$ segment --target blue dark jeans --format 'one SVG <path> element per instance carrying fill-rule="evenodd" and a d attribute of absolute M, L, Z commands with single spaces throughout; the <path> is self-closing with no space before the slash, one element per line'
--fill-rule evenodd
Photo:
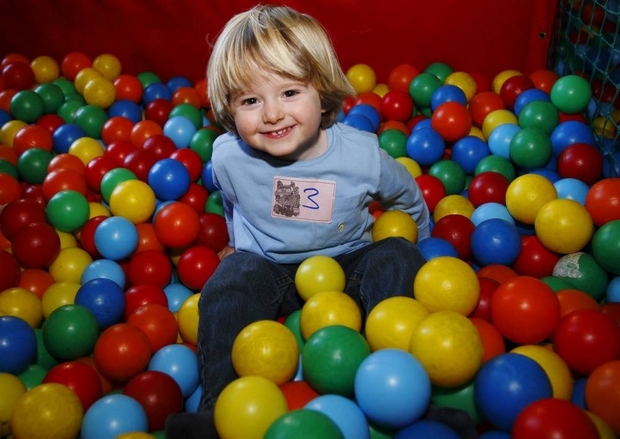
<path fill-rule="evenodd" d="M 259 320 L 274 320 L 280 316 L 286 316 L 303 307 L 303 301 L 296 292 L 294 278 L 299 264 L 277 264 L 258 255 L 245 252 L 235 252 L 223 260 L 203 288 L 199 305 L 198 357 L 203 391 L 199 411 L 212 410 L 218 396 L 225 386 L 237 378 L 231 359 L 232 346 L 237 335 L 248 325 Z M 413 296 L 413 281 L 419 269 L 426 261 L 415 245 L 401 238 L 388 238 L 352 252 L 335 257 L 344 270 L 346 277 L 345 292 L 357 302 L 365 317 L 376 304 L 386 298 L 394 296 Z"/>

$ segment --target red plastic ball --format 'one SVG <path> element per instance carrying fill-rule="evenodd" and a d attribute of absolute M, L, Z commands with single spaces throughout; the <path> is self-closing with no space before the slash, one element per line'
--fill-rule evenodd
<path fill-rule="evenodd" d="M 523 91 L 534 88 L 534 84 L 526 75 L 514 75 L 505 80 L 500 89 L 500 95 L 509 109 L 515 108 L 514 107 L 516 100 Z"/>
<path fill-rule="evenodd" d="M 415 178 L 415 179 L 422 193 L 424 199 L 429 209 L 430 213 L 433 213 L 436 206 L 446 195 L 446 190 L 441 180 L 434 176 L 427 174 L 423 174 Z"/>
<path fill-rule="evenodd" d="M 449 142 L 453 142 L 467 135 L 471 131 L 472 119 L 471 114 L 466 106 L 458 102 L 450 101 L 437 106 L 431 117 L 431 125 L 434 130 L 438 132 L 445 141 Z"/>
<path fill-rule="evenodd" d="M 49 173 L 57 169 L 69 169 L 73 170 L 77 172 L 81 175 L 84 175 L 86 167 L 82 161 L 79 157 L 73 154 L 67 153 L 60 153 L 52 158 L 48 164 L 47 171 Z"/>
<path fill-rule="evenodd" d="M 383 97 L 381 101 L 381 113 L 384 119 L 405 122 L 412 116 L 413 106 L 413 101 L 408 92 L 393 90 L 389 90 Z"/>
<path fill-rule="evenodd" d="M 0 229 L 5 237 L 9 240 L 13 238 L 19 229 L 26 225 L 33 223 L 46 223 L 47 219 L 44 206 L 40 203 L 33 199 L 27 198 L 20 198 L 6 205 L 0 213 Z"/>
<path fill-rule="evenodd" d="M 145 115 L 146 119 L 154 122 L 161 126 L 165 124 L 168 119 L 173 106 L 172 102 L 166 99 L 155 99 L 146 105 L 145 111 Z"/>
<path fill-rule="evenodd" d="M 0 206 L 2 206 L 19 199 L 21 192 L 21 187 L 19 181 L 11 175 L 4 173 L 0 173 Z"/>
<path fill-rule="evenodd" d="M 559 77 L 557 73 L 552 70 L 548 69 L 539 69 L 529 74 L 529 78 L 534 85 L 534 87 L 547 93 L 550 94 L 552 88 L 555 83 Z"/>
<path fill-rule="evenodd" d="M 560 320 L 560 303 L 554 291 L 542 280 L 528 276 L 518 276 L 501 283 L 493 295 L 490 308 L 492 321 L 501 334 L 510 341 L 520 344 L 534 344 L 545 340 L 551 336 Z"/>
<path fill-rule="evenodd" d="M 86 196 L 87 192 L 87 184 L 83 174 L 69 168 L 60 168 L 51 171 L 45 176 L 41 186 L 45 200 L 48 201 L 59 192 L 66 190 L 72 190 Z"/>
<path fill-rule="evenodd" d="M 483 204 L 492 202 L 505 205 L 506 203 L 505 197 L 506 191 L 510 183 L 505 176 L 497 172 L 487 171 L 488 172 L 483 172 L 473 177 L 468 188 L 468 198 L 476 208 L 477 207 Z"/>
<path fill-rule="evenodd" d="M 15 61 L 7 64 L 2 67 L 1 75 L 0 75 L 5 84 L 7 90 L 8 89 L 19 91 L 30 89 L 35 83 L 35 76 L 30 64 L 25 62 Z"/>
<path fill-rule="evenodd" d="M 70 81 L 74 81 L 76 76 L 80 71 L 84 69 L 92 66 L 92 61 L 89 56 L 82 52 L 70 52 L 62 59 L 60 67 L 62 74 Z"/>
<path fill-rule="evenodd" d="M 216 252 L 211 248 L 204 246 L 193 246 L 184 251 L 178 261 L 177 268 L 179 279 L 185 286 L 192 290 L 201 290 L 204 285 L 214 272 L 219 264 L 220 260 Z"/>
<path fill-rule="evenodd" d="M 200 156 L 197 152 L 192 149 L 188 148 L 178 148 L 173 151 L 170 155 L 170 157 L 182 163 L 187 169 L 190 175 L 190 180 L 193 182 L 197 181 L 201 176 L 203 168 L 203 164 L 202 160 Z"/>
<path fill-rule="evenodd" d="M 137 254 L 143 251 L 152 250 L 160 252 L 164 252 L 165 248 L 157 238 L 154 227 L 150 222 L 145 222 L 135 225 L 138 233 L 138 245 L 134 253 Z"/>
<path fill-rule="evenodd" d="M 44 128 L 48 131 L 53 135 L 56 129 L 65 124 L 64 118 L 63 120 L 61 116 L 53 113 L 51 114 L 44 114 L 36 121 L 36 125 Z"/>
<path fill-rule="evenodd" d="M 130 153 L 124 158 L 123 166 L 134 173 L 139 180 L 146 182 L 148 179 L 149 172 L 153 165 L 157 162 L 157 158 L 151 153 L 140 148 Z"/>
<path fill-rule="evenodd" d="M 107 146 L 104 150 L 104 156 L 112 159 L 116 162 L 118 166 L 122 166 L 126 157 L 132 152 L 136 151 L 139 148 L 130 141 L 117 140 L 107 145 Z"/>
<path fill-rule="evenodd" d="M 365 92 L 359 93 L 355 102 L 356 105 L 361 104 L 366 104 L 370 105 L 374 108 L 381 114 L 381 105 L 382 97 L 376 93 L 372 92 Z"/>
<path fill-rule="evenodd" d="M 129 141 L 131 132 L 133 128 L 134 124 L 130 119 L 122 116 L 115 116 L 108 119 L 104 124 L 101 130 L 101 138 L 105 145 L 108 145 L 113 142 L 119 140 Z"/>
<path fill-rule="evenodd" d="M 506 347 L 505 342 L 502 336 L 492 323 L 485 319 L 474 317 L 470 317 L 470 321 L 477 329 L 483 345 L 483 355 L 482 362 L 484 363 L 493 358 L 506 352 Z"/>
<path fill-rule="evenodd" d="M 556 353 L 562 357 L 571 370 L 578 374 L 587 375 L 606 362 L 620 360 L 620 329 L 613 319 L 599 310 L 581 309 L 572 312 L 562 318 L 557 326 L 552 338 Z"/>
<path fill-rule="evenodd" d="M 473 124 L 478 127 L 482 127 L 483 122 L 487 115 L 493 111 L 497 110 L 506 109 L 506 105 L 501 96 L 491 91 L 484 91 L 476 94 L 469 102 L 469 108 L 471 115 Z"/>
<path fill-rule="evenodd" d="M 13 254 L 24 268 L 43 268 L 48 266 L 55 260 L 59 253 L 61 244 L 59 236 L 54 228 L 47 223 L 40 222 L 26 225 L 18 230 L 11 241 Z"/>
<path fill-rule="evenodd" d="M 516 418 L 511 432 L 513 439 L 545 439 L 549 438 L 560 439 L 599 439 L 599 434 L 595 424 L 585 411 L 572 402 L 557 398 L 545 398 L 533 402 L 525 407 Z"/>
<path fill-rule="evenodd" d="M 494 293 L 500 284 L 499 282 L 493 279 L 482 277 L 478 277 L 478 281 L 480 286 L 480 291 L 478 303 L 476 307 L 469 317 L 477 318 L 491 322 L 490 308 L 490 304 Z"/>
<path fill-rule="evenodd" d="M 98 338 L 94 348 L 94 357 L 98 368 L 103 375 L 112 381 L 121 382 L 126 382 L 147 368 L 152 354 L 151 344 L 146 334 L 135 325 L 127 323 L 119 323 L 105 329 Z"/>
<path fill-rule="evenodd" d="M 321 395 L 316 391 L 304 380 L 296 380 L 287 382 L 281 385 L 280 389 L 285 397 L 289 411 L 303 408 L 308 402 Z"/>
<path fill-rule="evenodd" d="M 33 148 L 39 148 L 49 152 L 53 151 L 53 146 L 52 133 L 37 124 L 25 126 L 17 131 L 13 139 L 13 147 L 18 156 L 20 156 L 27 150 Z"/>
<path fill-rule="evenodd" d="M 84 412 L 86 412 L 91 405 L 101 397 L 102 393 L 102 384 L 96 371 L 91 367 L 84 363 L 76 361 L 70 361 L 53 366 L 43 378 L 42 383 L 56 383 L 61 384 L 67 387 L 75 393 L 81 401 Z"/>
<path fill-rule="evenodd" d="M 221 251 L 224 247 L 228 245 L 229 240 L 229 236 L 225 218 L 219 214 L 211 213 L 204 213 L 200 215 L 200 229 L 196 241 L 196 245 L 200 245 L 209 247 L 217 252 Z"/>
<path fill-rule="evenodd" d="M 208 200 L 209 194 L 205 187 L 203 185 L 193 182 L 191 182 L 187 191 L 178 201 L 188 205 L 191 207 L 199 214 L 203 213 L 205 211 L 205 207 Z"/>
<path fill-rule="evenodd" d="M 400 91 L 401 92 L 408 93 L 410 84 L 413 79 L 419 74 L 419 70 L 412 65 L 408 64 L 399 64 L 390 71 L 387 84 L 390 90 Z"/>
<path fill-rule="evenodd" d="M 21 270 L 18 260 L 12 254 L 7 251 L 0 249 L 0 291 L 16 286 L 20 282 Z"/>
<path fill-rule="evenodd" d="M 608 178 L 595 183 L 591 186 L 586 196 L 585 206 L 592 218 L 595 225 L 599 227 L 611 221 L 620 219 L 620 178 Z"/>
<path fill-rule="evenodd" d="M 92 258 L 97 259 L 101 258 L 101 255 L 97 249 L 94 242 L 94 235 L 97 228 L 100 223 L 104 221 L 108 217 L 103 215 L 97 215 L 87 220 L 85 224 L 81 228 L 79 236 L 80 243 L 83 249 L 87 251 Z"/>
<path fill-rule="evenodd" d="M 441 218 L 436 222 L 431 234 L 433 237 L 442 238 L 452 244 L 461 260 L 468 261 L 471 259 L 471 250 L 470 246 L 472 234 L 475 228 L 474 224 L 468 217 L 457 214 L 450 214 Z"/>
<path fill-rule="evenodd" d="M 116 100 L 128 100 L 136 104 L 140 103 L 142 99 L 143 89 L 142 84 L 136 76 L 127 74 L 122 74 L 116 77 L 113 82 L 116 90 Z"/>
<path fill-rule="evenodd" d="M 173 313 L 164 305 L 156 303 L 148 303 L 139 307 L 128 316 L 127 322 L 138 327 L 145 333 L 149 340 L 153 354 L 163 347 L 177 342 L 178 332 L 178 326 L 177 321 Z"/>
<path fill-rule="evenodd" d="M 89 189 L 97 193 L 101 193 L 101 182 L 106 173 L 113 169 L 120 167 L 120 166 L 114 159 L 104 155 L 91 159 L 86 166 L 85 173 L 85 177 L 86 183 Z"/>
<path fill-rule="evenodd" d="M 600 311 L 612 318 L 620 328 L 620 302 L 606 302 L 600 306 Z"/>
<path fill-rule="evenodd" d="M 130 285 L 149 284 L 153 284 L 161 288 L 163 288 L 170 283 L 172 272 L 172 264 L 170 258 L 165 254 L 159 251 L 153 250 L 146 250 L 132 256 L 129 262 L 127 273 L 127 277 Z"/>
<path fill-rule="evenodd" d="M 199 215 L 191 206 L 177 201 L 178 202 L 171 202 L 161 207 L 155 216 L 154 222 L 155 232 L 158 239 L 164 246 L 175 248 L 183 248 L 193 243 L 197 237 L 200 226 Z"/>
<path fill-rule="evenodd" d="M 620 416 L 618 416 L 618 407 L 620 407 L 620 361 L 610 361 L 598 367 L 591 373 L 587 379 L 585 389 L 585 403 L 589 411 L 600 417 L 612 430 L 616 435 L 620 435 Z"/>
<path fill-rule="evenodd" d="M 168 307 L 168 299 L 163 289 L 151 284 L 141 284 L 132 286 L 125 291 L 125 307 L 124 316 L 125 320 L 137 309 L 143 305 L 152 304 L 157 304 Z"/>
<path fill-rule="evenodd" d="M 153 120 L 146 119 L 140 121 L 135 124 L 132 130 L 130 137 L 131 142 L 135 145 L 139 147 L 143 146 L 144 141 L 153 135 L 159 134 L 163 134 L 163 127 Z"/>
<path fill-rule="evenodd" d="M 145 151 L 152 153 L 156 160 L 160 160 L 165 158 L 169 158 L 173 152 L 177 150 L 176 146 L 172 139 L 162 134 L 157 134 L 146 139 L 141 147 Z"/>
<path fill-rule="evenodd" d="M 561 255 L 544 247 L 536 235 L 521 236 L 521 251 L 515 262 L 513 263 L 513 267 L 518 274 L 540 278 L 552 275 L 554 267 Z"/>
<path fill-rule="evenodd" d="M 603 157 L 599 149 L 594 146 L 583 143 L 576 143 L 564 148 L 557 160 L 557 166 L 559 175 L 563 178 L 574 178 L 580 180 L 589 185 L 591 185 L 600 179 L 603 169 Z"/>
<path fill-rule="evenodd" d="M 43 195 L 42 189 L 40 184 L 28 184 L 23 188 L 21 196 L 25 199 L 37 202 L 39 205 L 44 206 L 47 204 Z"/>
<path fill-rule="evenodd" d="M 125 387 L 123 391 L 124 394 L 133 398 L 139 402 L 144 409 L 148 420 L 148 431 L 159 431 L 164 430 L 165 422 L 169 415 L 181 412 L 183 408 L 183 398 L 182 391 L 178 383 L 169 375 L 163 372 L 157 371 L 148 371 L 139 374 L 130 380 Z"/>

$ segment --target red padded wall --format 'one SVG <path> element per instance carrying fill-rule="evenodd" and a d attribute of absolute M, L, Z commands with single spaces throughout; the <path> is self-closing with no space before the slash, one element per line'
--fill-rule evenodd
<path fill-rule="evenodd" d="M 482 73 L 490 77 L 505 69 L 516 69 L 526 73 L 545 66 L 551 31 L 557 0 L 442 0 L 432 1 L 410 0 L 286 0 L 278 2 L 312 14 L 328 29 L 345 70 L 355 63 L 365 63 L 374 67 L 380 81 L 385 80 L 390 69 L 400 63 L 411 63 L 420 70 L 433 61 L 447 62 L 456 70 Z M 181 74 L 195 81 L 203 76 L 209 53 L 209 45 L 226 21 L 233 15 L 252 6 L 256 1 L 235 0 L 0 0 L 0 56 L 12 53 L 21 53 L 31 58 L 41 55 L 49 55 L 60 61 L 68 52 L 81 51 L 93 57 L 103 53 L 111 53 L 120 58 L 125 73 L 135 74 L 147 70 L 157 73 L 165 80 Z"/>

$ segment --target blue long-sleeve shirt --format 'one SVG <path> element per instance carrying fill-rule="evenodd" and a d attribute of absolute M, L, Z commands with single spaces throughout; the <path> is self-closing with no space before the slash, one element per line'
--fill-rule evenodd
<path fill-rule="evenodd" d="M 430 215 L 421 192 L 414 179 L 405 167 L 380 148 L 375 135 L 338 123 L 327 129 L 327 150 L 321 155 L 311 159 L 291 162 L 275 158 L 261 151 L 254 150 L 237 137 L 229 133 L 219 136 L 214 143 L 212 158 L 213 182 L 221 192 L 232 248 L 260 254 L 278 263 L 299 263 L 313 255 L 335 256 L 355 250 L 372 242 L 371 229 L 374 219 L 368 210 L 371 200 L 378 200 L 385 208 L 401 210 L 411 215 L 418 226 L 418 241 L 430 235 Z"/>

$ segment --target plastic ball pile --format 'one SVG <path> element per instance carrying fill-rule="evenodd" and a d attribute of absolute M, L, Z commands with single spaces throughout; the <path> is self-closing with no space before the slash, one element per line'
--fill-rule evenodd
<path fill-rule="evenodd" d="M 403 164 L 417 182 L 432 213 L 432 234 L 418 245 L 427 261 L 413 283 L 410 297 L 389 298 L 364 315 L 345 293 L 342 269 L 327 256 L 305 260 L 294 279 L 306 305 L 278 322 L 256 322 L 238 335 L 232 361 L 239 378 L 224 390 L 215 406 L 215 423 L 222 436 L 242 439 L 298 437 L 351 438 L 459 437 L 449 426 L 423 417 L 430 405 L 464 410 L 484 437 L 612 438 L 620 433 L 620 184 L 615 151 L 598 149 L 599 138 L 585 119 L 593 95 L 585 79 L 541 69 L 528 75 L 509 69 L 490 79 L 437 62 L 421 68 L 406 64 L 395 66 L 382 84 L 368 64 L 351 66 L 346 74 L 359 96 L 347 100 L 340 119 L 343 123 L 378 134 L 379 146 Z M 199 291 L 220 263 L 217 254 L 228 242 L 221 201 L 210 175 L 211 144 L 222 131 L 212 121 L 203 80 L 193 83 L 181 76 L 162 81 L 154 72 L 127 75 L 113 54 L 90 57 L 74 51 L 59 62 L 44 55 L 31 60 L 14 53 L 0 62 L 0 375 L 0 434 L 21 438 L 161 438 L 167 415 L 196 410 L 202 393 L 196 356 Z M 415 242 L 418 230 L 411 219 L 370 206 L 378 225 L 372 237 L 402 236 Z"/>

